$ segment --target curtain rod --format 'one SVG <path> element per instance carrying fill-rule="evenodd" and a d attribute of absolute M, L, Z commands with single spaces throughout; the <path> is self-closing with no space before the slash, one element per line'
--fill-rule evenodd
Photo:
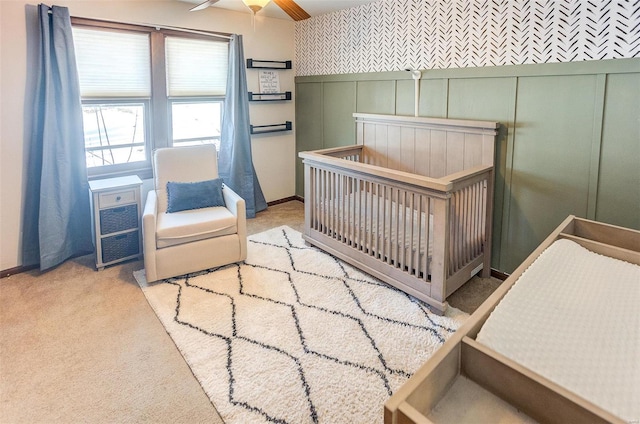
<path fill-rule="evenodd" d="M 73 16 L 72 18 L 83 20 L 87 20 L 104 22 L 116 24 L 131 25 L 139 26 L 149 28 L 153 28 L 157 30 L 165 29 L 168 30 L 180 31 L 200 35 L 212 36 L 231 40 L 230 39 L 233 34 L 226 33 L 212 32 L 179 27 L 175 27 L 160 25 L 140 23 L 133 22 L 104 20 L 91 18 L 79 17 Z M 48 11 L 51 13 L 51 10 Z"/>
<path fill-rule="evenodd" d="M 207 35 L 211 36 L 211 35 L 227 39 L 231 39 L 231 35 L 224 33 L 210 32 L 179 27 L 174 27 L 157 25 L 153 26 L 154 25 L 145 25 L 147 26 L 151 26 L 157 29 L 163 29 L 180 31 L 185 32 L 202 35 Z"/>

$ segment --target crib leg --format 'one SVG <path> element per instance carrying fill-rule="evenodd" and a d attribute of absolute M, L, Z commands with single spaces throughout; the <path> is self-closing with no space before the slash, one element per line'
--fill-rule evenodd
<path fill-rule="evenodd" d="M 482 270 L 481 275 L 482 278 L 490 278 L 491 276 L 491 270 L 490 266 L 487 266 L 485 262 L 485 265 Z"/>

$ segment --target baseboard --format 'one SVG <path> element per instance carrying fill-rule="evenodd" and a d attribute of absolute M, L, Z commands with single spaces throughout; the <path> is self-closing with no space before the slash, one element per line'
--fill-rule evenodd
<path fill-rule="evenodd" d="M 289 197 L 273 201 L 267 203 L 268 206 L 273 206 L 278 204 L 285 203 L 291 201 L 300 201 L 304 203 L 304 199 L 302 197 L 298 196 L 291 196 Z"/>
<path fill-rule="evenodd" d="M 5 278 L 10 276 L 13 275 L 25 272 L 35 269 L 36 269 L 40 266 L 37 264 L 33 265 L 25 266 L 19 266 L 4 270 L 0 270 L 0 278 Z"/>
<path fill-rule="evenodd" d="M 509 276 L 510 275 L 493 268 L 491 268 L 491 277 L 493 277 L 502 281 L 506 280 Z"/>

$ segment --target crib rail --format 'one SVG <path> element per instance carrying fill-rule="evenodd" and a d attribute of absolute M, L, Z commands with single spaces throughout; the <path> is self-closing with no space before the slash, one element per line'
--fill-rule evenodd
<path fill-rule="evenodd" d="M 449 276 L 453 275 L 473 260 L 483 254 L 486 242 L 487 196 L 487 179 L 482 178 L 452 192 L 450 202 L 450 213 L 449 236 L 451 240 L 449 244 Z"/>
<path fill-rule="evenodd" d="M 305 237 L 328 239 L 342 246 L 339 250 L 357 252 L 371 261 L 369 266 L 383 273 L 401 274 L 408 285 L 424 293 L 425 287 L 433 278 L 448 279 L 473 262 L 475 268 L 486 247 L 487 192 L 492 176 L 492 166 L 481 166 L 439 179 L 418 176 L 362 163 L 366 152 L 361 145 L 301 153 L 305 166 Z M 449 293 L 437 293 L 442 298 Z"/>

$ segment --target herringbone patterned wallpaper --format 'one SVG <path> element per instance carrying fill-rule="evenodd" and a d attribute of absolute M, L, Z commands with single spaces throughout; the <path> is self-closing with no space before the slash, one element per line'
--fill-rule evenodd
<path fill-rule="evenodd" d="M 419 69 L 473 67 L 640 57 L 640 0 L 380 0 L 376 2 L 301 21 L 295 24 L 296 48 L 296 75 L 310 75 L 394 71 L 410 66 Z"/>

